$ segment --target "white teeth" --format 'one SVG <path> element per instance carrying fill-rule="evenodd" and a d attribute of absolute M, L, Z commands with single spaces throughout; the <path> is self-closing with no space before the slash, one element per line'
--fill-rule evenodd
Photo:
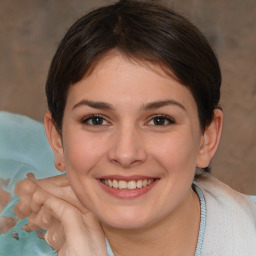
<path fill-rule="evenodd" d="M 142 183 L 143 188 L 144 187 L 147 186 L 147 180 L 145 178 Z"/>
<path fill-rule="evenodd" d="M 142 180 L 138 180 L 136 185 L 138 189 L 139 188 L 142 188 Z"/>
<path fill-rule="evenodd" d="M 147 183 L 147 185 L 149 185 L 153 183 L 153 179 L 149 179 Z"/>
<path fill-rule="evenodd" d="M 130 190 L 139 189 L 143 187 L 145 187 L 153 183 L 154 181 L 154 179 L 150 179 L 138 180 L 137 181 L 133 180 L 126 182 L 128 181 L 120 180 L 118 181 L 114 179 L 115 180 L 107 179 L 108 180 L 102 179 L 102 183 L 103 183 L 108 186 L 111 187 L 118 189 L 128 189 Z"/>
<path fill-rule="evenodd" d="M 114 188 L 118 188 L 119 186 L 118 182 L 116 181 L 118 180 L 113 180 L 113 184 L 112 182 Z"/>
<path fill-rule="evenodd" d="M 137 185 L 137 182 L 135 181 L 129 181 L 128 184 L 128 189 L 133 190 L 131 189 L 136 189 Z"/>
<path fill-rule="evenodd" d="M 113 187 L 113 183 L 112 180 L 108 179 L 107 182 L 108 180 L 108 184 L 107 185 L 111 187 Z"/>
<path fill-rule="evenodd" d="M 128 186 L 126 185 L 128 185 L 126 181 L 124 181 L 120 180 L 119 183 L 119 189 L 127 189 Z"/>

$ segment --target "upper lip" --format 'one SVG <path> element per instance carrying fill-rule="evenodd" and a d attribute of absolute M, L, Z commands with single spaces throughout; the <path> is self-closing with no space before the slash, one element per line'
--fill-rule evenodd
<path fill-rule="evenodd" d="M 107 176 L 102 176 L 97 179 L 102 179 L 109 180 L 107 179 L 114 180 L 120 180 L 127 181 L 136 180 L 153 179 L 158 179 L 158 177 L 147 176 L 137 175 L 126 176 L 118 175 L 105 175 Z"/>

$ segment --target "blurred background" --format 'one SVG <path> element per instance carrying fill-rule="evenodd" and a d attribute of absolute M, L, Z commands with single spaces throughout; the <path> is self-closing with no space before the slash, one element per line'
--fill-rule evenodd
<path fill-rule="evenodd" d="M 215 176 L 240 192 L 250 194 L 256 194 L 256 0 L 160 0 L 154 2 L 159 2 L 177 11 L 191 21 L 206 35 L 218 56 L 223 74 L 222 94 L 221 103 L 224 110 L 224 127 L 221 144 L 212 164 L 212 171 Z M 43 116 L 47 108 L 44 89 L 47 73 L 51 59 L 60 41 L 69 27 L 81 16 L 94 8 L 114 2 L 110 0 L 14 0 L 0 0 L 0 110 L 23 114 L 43 122 Z"/>

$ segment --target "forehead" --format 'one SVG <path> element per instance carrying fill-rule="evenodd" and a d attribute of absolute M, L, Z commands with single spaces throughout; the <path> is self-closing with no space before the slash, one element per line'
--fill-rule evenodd
<path fill-rule="evenodd" d="M 76 102 L 83 99 L 83 98 L 98 101 L 102 101 L 120 104 L 145 104 L 150 101 L 173 99 L 195 105 L 194 100 L 190 91 L 187 87 L 178 82 L 178 81 L 173 74 L 167 74 L 167 69 L 163 69 L 160 65 L 155 65 L 151 63 L 128 58 L 117 52 L 112 52 L 104 56 L 97 64 L 90 73 L 77 83 L 70 88 L 67 103 L 76 104 Z"/>

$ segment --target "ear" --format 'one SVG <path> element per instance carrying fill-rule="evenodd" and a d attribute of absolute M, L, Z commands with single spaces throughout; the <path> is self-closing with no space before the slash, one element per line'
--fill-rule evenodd
<path fill-rule="evenodd" d="M 66 167 L 65 166 L 64 155 L 62 139 L 61 135 L 58 130 L 57 130 L 53 120 L 50 112 L 47 112 L 44 117 L 44 122 L 46 135 L 50 145 L 54 153 L 55 157 L 55 167 L 60 171 L 65 171 Z"/>
<path fill-rule="evenodd" d="M 197 160 L 197 167 L 202 168 L 204 168 L 208 166 L 218 147 L 221 135 L 223 122 L 223 112 L 219 109 L 215 109 L 214 114 L 214 118 L 210 125 L 207 127 L 203 135 Z"/>

